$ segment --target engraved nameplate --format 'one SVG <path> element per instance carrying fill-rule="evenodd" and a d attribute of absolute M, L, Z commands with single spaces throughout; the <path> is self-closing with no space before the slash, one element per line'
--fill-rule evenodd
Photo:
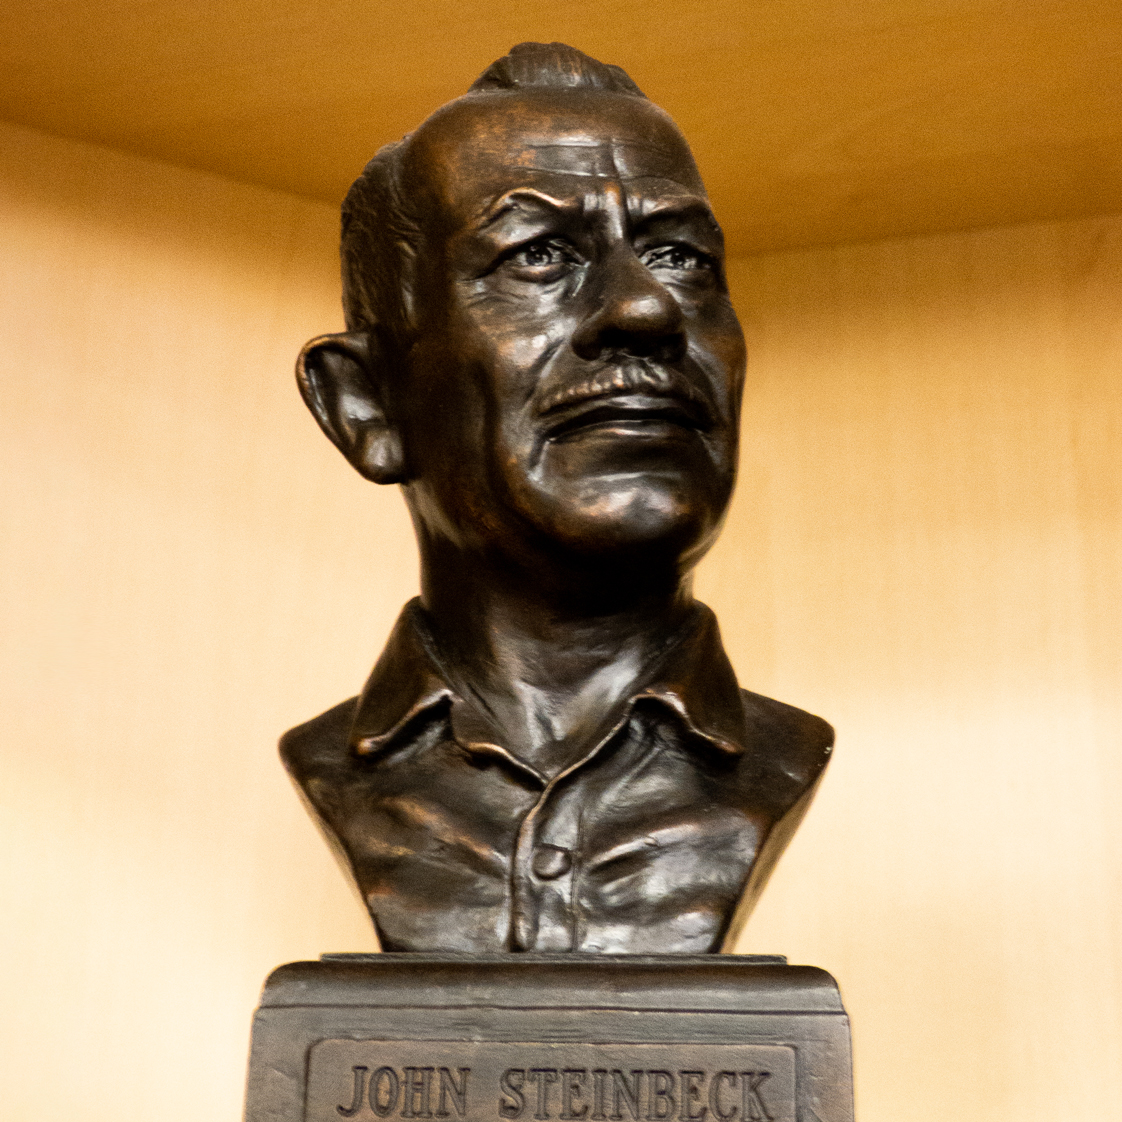
<path fill-rule="evenodd" d="M 500 955 L 485 957 L 401 953 L 286 965 L 269 977 L 255 1018 L 244 1122 L 627 1122 L 854 1122 L 849 1026 L 835 982 L 823 970 L 737 956 Z"/>
<path fill-rule="evenodd" d="M 378 1119 L 444 1120 L 461 1122 L 796 1122 L 795 1049 L 778 1045 L 734 1044 L 521 1043 L 476 1041 L 391 1041 L 327 1039 L 310 1047 L 304 1122 L 374 1122 Z"/>

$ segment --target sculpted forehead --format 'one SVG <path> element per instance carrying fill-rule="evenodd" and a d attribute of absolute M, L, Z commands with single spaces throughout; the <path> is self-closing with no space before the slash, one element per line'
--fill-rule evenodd
<path fill-rule="evenodd" d="M 462 98 L 438 111 L 412 136 L 406 161 L 406 184 L 427 203 L 450 217 L 462 218 L 491 197 L 517 186 L 549 180 L 572 189 L 593 188 L 596 180 L 612 179 L 633 190 L 682 191 L 704 195 L 704 188 L 685 139 L 666 113 L 644 99 L 597 91 L 527 91 Z"/>

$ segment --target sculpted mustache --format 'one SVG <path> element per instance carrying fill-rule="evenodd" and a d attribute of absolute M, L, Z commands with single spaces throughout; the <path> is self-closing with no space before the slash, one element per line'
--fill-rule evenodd
<path fill-rule="evenodd" d="M 548 392 L 541 401 L 538 412 L 545 414 L 561 408 L 596 398 L 637 391 L 657 396 L 675 397 L 701 405 L 708 411 L 713 407 L 683 375 L 654 363 L 638 359 L 606 365 L 579 381 Z"/>

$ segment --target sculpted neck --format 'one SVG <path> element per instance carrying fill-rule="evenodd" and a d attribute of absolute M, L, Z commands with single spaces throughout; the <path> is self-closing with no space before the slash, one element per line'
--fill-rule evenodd
<path fill-rule="evenodd" d="M 654 565 L 611 573 L 606 566 L 583 573 L 529 572 L 476 557 L 438 556 L 425 549 L 422 560 L 422 599 L 441 653 L 453 673 L 487 709 L 507 738 L 506 746 L 549 774 L 587 747 L 581 738 L 598 724 L 604 713 L 629 693 L 639 675 L 687 620 L 693 602 L 691 578 L 673 569 L 659 573 Z"/>

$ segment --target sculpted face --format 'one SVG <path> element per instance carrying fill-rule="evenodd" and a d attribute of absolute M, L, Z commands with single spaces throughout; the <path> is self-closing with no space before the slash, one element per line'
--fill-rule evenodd
<path fill-rule="evenodd" d="M 583 558 L 662 548 L 690 563 L 705 550 L 718 527 L 733 486 L 744 359 L 743 337 L 725 288 L 722 238 L 687 145 L 669 117 L 647 101 L 614 93 L 537 91 L 495 94 L 456 101 L 429 119 L 410 142 L 405 181 L 423 218 L 413 309 L 417 335 L 392 406 L 405 448 L 407 495 L 422 537 L 518 555 L 544 546 Z"/>

